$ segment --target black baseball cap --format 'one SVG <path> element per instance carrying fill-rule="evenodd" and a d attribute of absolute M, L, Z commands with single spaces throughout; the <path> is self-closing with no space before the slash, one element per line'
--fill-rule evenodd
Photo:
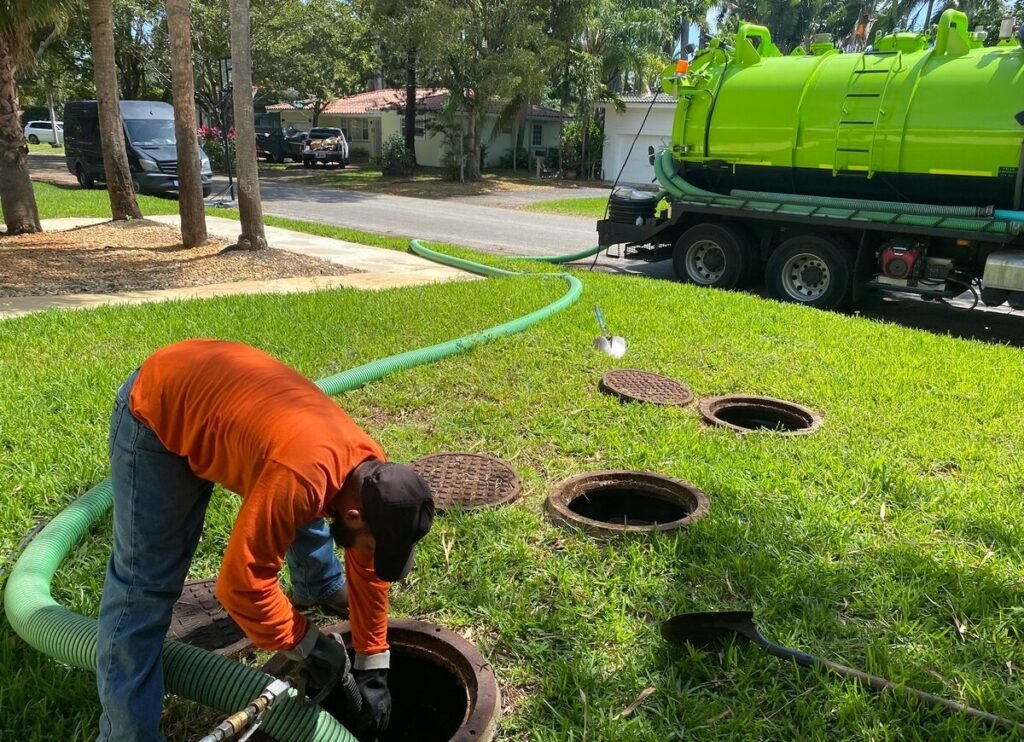
<path fill-rule="evenodd" d="M 405 578 L 413 567 L 415 544 L 428 533 L 432 525 L 435 511 L 433 498 L 428 484 L 415 470 L 406 465 L 384 462 L 375 462 L 373 467 L 362 483 L 362 514 L 375 540 L 374 569 L 377 577 L 390 583 Z"/>

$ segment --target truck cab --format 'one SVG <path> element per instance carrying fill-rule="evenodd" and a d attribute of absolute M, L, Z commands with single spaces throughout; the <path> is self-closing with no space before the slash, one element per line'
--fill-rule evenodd
<path fill-rule="evenodd" d="M 172 105 L 155 101 L 121 101 L 120 109 L 131 176 L 135 192 L 141 194 L 162 194 L 177 193 L 179 188 L 175 129 Z M 65 109 L 65 151 L 67 168 L 77 179 L 81 188 L 90 188 L 106 180 L 100 134 L 98 105 L 96 101 L 73 101 L 67 103 Z M 212 169 L 207 155 L 200 149 L 201 173 L 204 197 L 209 195 L 212 189 Z"/>

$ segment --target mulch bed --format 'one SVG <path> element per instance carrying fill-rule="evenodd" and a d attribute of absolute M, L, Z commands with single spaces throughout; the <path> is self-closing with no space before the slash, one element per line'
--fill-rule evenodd
<path fill-rule="evenodd" d="M 196 286 L 241 281 L 320 276 L 338 276 L 360 271 L 308 256 L 272 248 L 259 251 L 225 250 L 225 242 L 212 240 L 197 248 L 182 249 L 180 232 L 171 227 L 145 219 L 129 222 L 114 222 L 65 231 L 6 237 L 0 234 L 0 297 L 52 295 L 80 293 L 114 293 L 128 291 Z"/>

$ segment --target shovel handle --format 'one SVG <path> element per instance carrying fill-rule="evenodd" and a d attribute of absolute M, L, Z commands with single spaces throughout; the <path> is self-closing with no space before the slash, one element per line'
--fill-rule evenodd
<path fill-rule="evenodd" d="M 806 667 L 823 667 L 841 676 L 855 681 L 873 690 L 881 692 L 888 691 L 900 692 L 926 702 L 985 722 L 992 725 L 1008 727 L 1024 732 L 1024 724 L 977 709 L 963 703 L 922 691 L 843 665 L 766 641 L 763 648 L 774 656 L 792 661 Z"/>

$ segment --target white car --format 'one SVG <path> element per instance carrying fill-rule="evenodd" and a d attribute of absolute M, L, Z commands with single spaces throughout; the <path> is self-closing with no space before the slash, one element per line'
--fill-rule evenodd
<path fill-rule="evenodd" d="M 56 147 L 63 144 L 63 122 L 58 121 L 56 124 L 57 127 L 56 138 L 50 121 L 29 121 L 25 127 L 24 134 L 29 143 L 33 144 L 48 143 Z"/>

